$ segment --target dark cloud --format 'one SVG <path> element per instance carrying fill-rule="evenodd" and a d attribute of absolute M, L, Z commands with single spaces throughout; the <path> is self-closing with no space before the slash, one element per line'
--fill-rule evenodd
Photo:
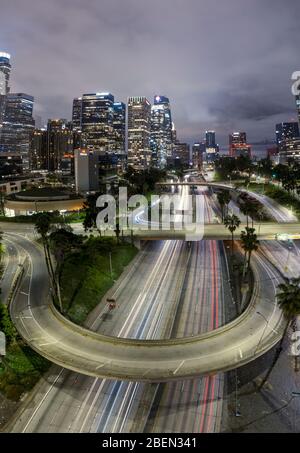
<path fill-rule="evenodd" d="M 109 90 L 119 99 L 125 101 L 129 95 L 145 95 L 150 98 L 156 93 L 168 95 L 172 102 L 174 119 L 181 138 L 190 141 L 199 139 L 208 127 L 216 128 L 221 141 L 225 141 L 230 130 L 243 128 L 248 131 L 253 141 L 274 136 L 274 122 L 288 119 L 295 114 L 290 79 L 293 71 L 300 70 L 299 51 L 299 37 L 300 4 L 298 0 L 177 0 L 1 0 L 0 48 L 13 54 L 13 89 L 25 91 L 36 96 L 36 111 L 45 119 L 53 116 L 70 117 L 72 98 L 86 92 Z"/>

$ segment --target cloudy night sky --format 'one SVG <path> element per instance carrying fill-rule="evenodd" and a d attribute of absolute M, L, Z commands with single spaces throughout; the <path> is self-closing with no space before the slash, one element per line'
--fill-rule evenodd
<path fill-rule="evenodd" d="M 247 130 L 250 142 L 273 138 L 276 121 L 296 120 L 295 102 L 291 92 L 291 74 L 300 68 L 300 0 L 70 0 L 0 0 L 1 8 L 0 49 L 11 53 L 13 69 L 11 82 L 12 90 L 34 95 L 36 100 L 35 114 L 42 116 L 44 121 L 51 117 L 63 117 L 71 119 L 72 99 L 84 93 L 111 91 L 116 99 L 125 102 L 130 95 L 146 95 L 151 102 L 155 93 L 170 97 L 179 139 L 191 142 L 201 139 L 206 129 L 215 129 L 220 144 L 226 144 L 228 133 L 234 130 Z"/>

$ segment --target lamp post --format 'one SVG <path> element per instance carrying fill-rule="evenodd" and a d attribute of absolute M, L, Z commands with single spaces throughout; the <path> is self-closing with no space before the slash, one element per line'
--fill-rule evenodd
<path fill-rule="evenodd" d="M 262 317 L 266 322 L 262 335 L 256 348 L 254 354 L 255 355 L 259 349 L 260 346 L 264 336 L 267 328 L 269 324 L 269 320 L 260 312 L 257 311 L 256 313 Z"/>

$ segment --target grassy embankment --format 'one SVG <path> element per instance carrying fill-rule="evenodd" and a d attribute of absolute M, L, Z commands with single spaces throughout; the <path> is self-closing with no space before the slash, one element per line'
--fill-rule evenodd
<path fill-rule="evenodd" d="M 30 347 L 25 344 L 18 334 L 11 321 L 8 309 L 5 305 L 0 305 L 0 330 L 6 334 L 7 344 L 6 354 L 0 363 L 0 391 L 6 398 L 14 401 L 18 401 L 24 392 L 31 390 L 38 381 L 43 373 L 50 367 L 50 363 L 45 359 L 33 351 Z"/>
<path fill-rule="evenodd" d="M 117 244 L 116 239 L 95 238 L 91 238 L 83 243 L 80 250 L 72 253 L 66 258 L 64 264 L 60 279 L 61 283 L 62 297 L 65 314 L 74 322 L 78 324 L 82 324 L 92 309 L 95 308 L 105 294 L 112 286 L 115 280 L 120 276 L 124 269 L 135 256 L 138 252 L 136 248 L 129 244 Z M 110 271 L 110 252 L 112 261 L 112 277 Z"/>

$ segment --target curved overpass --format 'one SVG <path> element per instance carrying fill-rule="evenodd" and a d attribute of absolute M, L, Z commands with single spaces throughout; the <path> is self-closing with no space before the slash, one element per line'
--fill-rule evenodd
<path fill-rule="evenodd" d="M 49 302 L 49 291 L 47 273 L 42 250 L 35 244 L 20 235 L 10 234 L 9 237 L 28 253 L 30 260 L 18 295 L 11 306 L 11 316 L 19 332 L 27 343 L 35 350 L 56 364 L 83 374 L 106 378 L 134 381 L 157 382 L 186 379 L 233 369 L 250 362 L 270 349 L 280 340 L 284 329 L 285 322 L 275 300 L 276 286 L 274 280 L 280 278 L 261 256 L 256 255 L 253 261 L 256 280 L 256 286 L 250 306 L 239 318 L 224 327 L 207 334 L 184 339 L 157 341 L 145 341 L 129 340 L 104 336 L 74 325 L 59 314 Z M 260 280 L 271 280 L 271 285 L 260 285 Z"/>

